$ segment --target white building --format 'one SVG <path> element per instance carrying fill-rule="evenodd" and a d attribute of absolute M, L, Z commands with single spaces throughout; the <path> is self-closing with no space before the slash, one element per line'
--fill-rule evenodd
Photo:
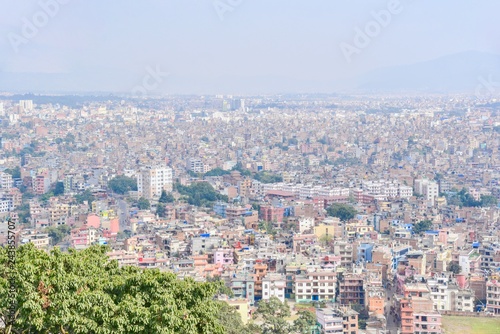
<path fill-rule="evenodd" d="M 416 180 L 415 181 L 415 192 L 424 196 L 425 199 L 430 202 L 433 207 L 435 200 L 439 195 L 439 186 L 436 182 L 425 179 L 418 179 Z"/>
<path fill-rule="evenodd" d="M 11 189 L 13 186 L 13 182 L 12 175 L 4 172 L 0 172 L 0 188 L 5 189 Z"/>
<path fill-rule="evenodd" d="M 267 273 L 265 277 L 262 280 L 262 299 L 267 300 L 273 297 L 278 298 L 281 302 L 285 302 L 285 297 L 286 279 L 284 275 L 280 274 L 271 273 Z"/>
<path fill-rule="evenodd" d="M 173 175 L 171 167 L 158 167 L 154 168 L 150 167 L 146 167 L 148 168 L 141 169 L 137 174 L 138 197 L 144 197 L 148 199 L 154 198 L 158 198 L 161 196 L 162 190 L 169 192 L 171 192 L 173 187 Z"/>

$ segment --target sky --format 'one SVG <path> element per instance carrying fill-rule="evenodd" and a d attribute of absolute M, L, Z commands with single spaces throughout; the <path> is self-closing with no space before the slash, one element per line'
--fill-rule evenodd
<path fill-rule="evenodd" d="M 360 76 L 376 69 L 417 63 L 467 51 L 477 51 L 500 55 L 500 0 L 473 1 L 467 0 L 391 0 L 387 1 L 331 0 L 86 0 L 0 0 L 0 90 L 52 91 L 155 92 L 166 94 L 260 94 L 282 92 L 330 92 L 347 87 Z"/>

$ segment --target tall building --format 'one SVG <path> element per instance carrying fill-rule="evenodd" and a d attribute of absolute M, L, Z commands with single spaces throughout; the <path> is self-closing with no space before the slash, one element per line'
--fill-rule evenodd
<path fill-rule="evenodd" d="M 33 101 L 31 100 L 20 100 L 19 103 L 19 105 L 24 111 L 29 110 L 33 110 Z"/>
<path fill-rule="evenodd" d="M 0 188 L 5 189 L 11 189 L 13 186 L 13 182 L 12 175 L 4 172 L 0 172 Z"/>
<path fill-rule="evenodd" d="M 5 116 L 4 105 L 1 101 L 0 104 L 0 116 Z"/>
<path fill-rule="evenodd" d="M 439 195 L 439 186 L 436 182 L 424 179 L 419 179 L 415 180 L 415 192 L 424 196 L 424 198 L 428 201 L 433 205 L 435 200 Z"/>
<path fill-rule="evenodd" d="M 149 167 L 142 169 L 138 172 L 137 177 L 138 195 L 147 199 L 158 198 L 161 196 L 162 190 L 164 190 L 168 192 L 172 192 L 173 182 L 173 175 L 171 167 Z"/>

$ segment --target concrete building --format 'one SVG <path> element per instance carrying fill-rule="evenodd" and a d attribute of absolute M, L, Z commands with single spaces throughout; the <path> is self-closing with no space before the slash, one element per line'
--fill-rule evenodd
<path fill-rule="evenodd" d="M 163 190 L 171 193 L 173 186 L 173 175 L 171 167 L 148 167 L 140 170 L 137 174 L 138 197 L 143 197 L 149 199 L 155 198 L 159 198 Z"/>

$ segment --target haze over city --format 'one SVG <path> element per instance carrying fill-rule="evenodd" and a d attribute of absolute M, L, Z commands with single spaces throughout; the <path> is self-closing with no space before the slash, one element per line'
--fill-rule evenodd
<path fill-rule="evenodd" d="M 158 67 L 169 75 L 155 90 L 162 94 L 255 94 L 317 92 L 324 93 L 381 90 L 395 91 L 470 92 L 474 90 L 478 77 L 492 75 L 500 78 L 500 63 L 499 22 L 496 14 L 500 8 L 498 1 L 351 1 L 319 1 L 309 2 L 290 0 L 266 1 L 262 0 L 138 1 L 63 1 L 46 22 L 39 17 L 40 27 L 34 26 L 36 32 L 23 36 L 23 29 L 43 8 L 38 1 L 15 2 L 2 0 L 0 18 L 0 89 L 21 92 L 115 92 L 128 93 L 144 76 L 148 67 Z M 395 71 L 404 73 L 403 78 L 397 78 L 397 86 L 384 84 L 375 88 Z M 452 57 L 454 66 L 443 70 L 437 58 Z M 425 76 L 416 82 L 412 75 L 420 73 L 423 67 Z M 418 69 L 405 67 L 424 62 Z M 371 72 L 388 67 L 387 72 Z M 359 38 L 359 31 L 370 34 Z"/>

